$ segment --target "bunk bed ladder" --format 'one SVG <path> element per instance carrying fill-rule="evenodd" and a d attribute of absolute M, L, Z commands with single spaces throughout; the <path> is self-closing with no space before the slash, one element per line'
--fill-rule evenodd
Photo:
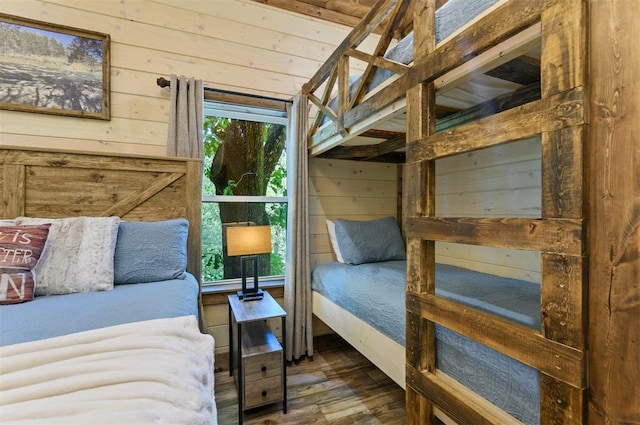
<path fill-rule="evenodd" d="M 459 384 L 437 373 L 435 365 L 435 324 L 439 324 L 507 355 L 540 371 L 540 424 L 583 424 L 586 418 L 587 261 L 586 226 L 587 207 L 586 143 L 588 135 L 586 103 L 587 17 L 585 0 L 540 1 L 512 0 L 503 2 L 482 19 L 436 47 L 434 32 L 436 0 L 416 0 L 414 5 L 415 63 L 408 76 L 407 107 L 407 161 L 404 181 L 407 245 L 407 424 L 434 423 L 434 411 L 440 410 L 459 424 L 520 423 L 486 401 L 476 399 Z M 435 216 L 435 159 L 538 135 L 542 138 L 542 209 L 540 218 L 457 218 Z M 542 252 L 541 306 L 542 327 L 536 331 L 435 296 L 435 241 L 452 242 Z M 496 44 L 506 40 L 538 22 L 541 26 L 541 99 L 501 113 L 436 134 L 435 129 L 435 79 Z"/>

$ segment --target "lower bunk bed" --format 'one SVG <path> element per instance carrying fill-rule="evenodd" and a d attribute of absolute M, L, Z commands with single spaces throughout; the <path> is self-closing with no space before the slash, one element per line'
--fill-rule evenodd
<path fill-rule="evenodd" d="M 336 262 L 318 264 L 312 272 L 313 313 L 357 349 L 404 389 L 405 383 L 405 307 L 406 261 L 386 261 L 353 265 Z M 536 370 L 440 326 L 436 326 L 436 365 L 439 373 L 463 384 L 460 389 L 473 397 L 474 393 L 488 400 L 505 412 L 505 421 L 539 424 L 539 376 Z M 536 329 L 540 329 L 540 286 L 534 283 L 499 277 L 449 265 L 436 264 L 436 294 Z M 454 423 L 441 412 L 436 412 L 438 417 L 446 423 Z"/>

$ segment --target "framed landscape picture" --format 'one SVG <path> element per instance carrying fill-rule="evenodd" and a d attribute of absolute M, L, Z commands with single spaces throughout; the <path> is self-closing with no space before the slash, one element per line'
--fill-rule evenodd
<path fill-rule="evenodd" d="M 110 36 L 106 34 L 36 21 L 0 13 L 0 109 L 42 113 L 109 120 L 110 116 Z"/>

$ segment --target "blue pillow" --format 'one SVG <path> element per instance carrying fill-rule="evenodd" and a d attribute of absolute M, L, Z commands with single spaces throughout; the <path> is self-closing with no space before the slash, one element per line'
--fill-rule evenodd
<path fill-rule="evenodd" d="M 161 281 L 175 279 L 184 279 L 187 263 L 187 251 L 188 221 L 184 219 L 174 219 L 165 221 L 151 222 L 134 221 L 130 222 L 122 221 L 119 226 L 114 259 L 114 284 L 128 284 Z"/>
<path fill-rule="evenodd" d="M 348 264 L 357 264 L 406 259 L 406 251 L 395 217 L 387 217 L 381 219 L 366 221 L 355 221 L 339 219 L 335 219 L 335 229 L 336 237 L 344 262 Z"/>

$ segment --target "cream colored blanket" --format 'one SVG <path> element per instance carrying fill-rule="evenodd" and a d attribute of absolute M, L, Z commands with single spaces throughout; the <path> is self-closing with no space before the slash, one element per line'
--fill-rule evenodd
<path fill-rule="evenodd" d="M 206 424 L 217 424 L 213 388 L 213 363 L 214 341 L 210 335 L 202 335 L 193 316 L 153 320 L 110 327 L 43 340 L 0 347 L 0 423 L 5 424 Z"/>

